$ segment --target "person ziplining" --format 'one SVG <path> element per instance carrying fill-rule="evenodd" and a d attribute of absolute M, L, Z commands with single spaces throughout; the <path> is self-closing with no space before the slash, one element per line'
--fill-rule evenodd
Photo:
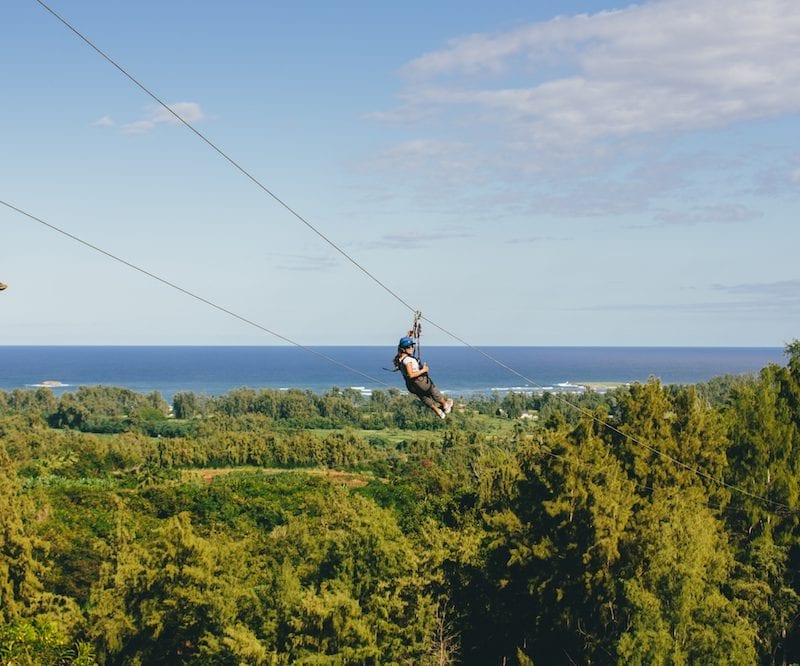
<path fill-rule="evenodd" d="M 3 283 L 0 282 L 0 291 L 7 289 L 7 285 Z"/>
<path fill-rule="evenodd" d="M 416 396 L 427 406 L 443 419 L 451 412 L 453 405 L 453 400 L 447 399 L 435 385 L 429 375 L 427 363 L 422 362 L 414 352 L 421 329 L 419 323 L 422 314 L 418 312 L 415 317 L 414 324 L 406 336 L 401 337 L 398 344 L 397 353 L 393 360 L 394 368 L 402 373 L 408 391 Z"/>

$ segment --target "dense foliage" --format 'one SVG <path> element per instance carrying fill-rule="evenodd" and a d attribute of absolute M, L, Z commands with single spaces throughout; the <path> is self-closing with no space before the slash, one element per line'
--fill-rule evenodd
<path fill-rule="evenodd" d="M 700 386 L 662 386 L 656 379 L 600 395 L 498 395 L 461 401 L 450 420 L 442 422 L 403 392 L 335 390 L 325 393 L 239 389 L 219 398 L 178 393 L 169 406 L 158 393 L 144 395 L 114 387 L 84 387 L 56 398 L 50 390 L 0 392 L 0 663 L 5 664 L 622 664 L 767 664 L 800 662 L 800 521 L 800 341 L 787 346 L 788 365 L 770 365 L 756 377 L 724 377 Z"/>

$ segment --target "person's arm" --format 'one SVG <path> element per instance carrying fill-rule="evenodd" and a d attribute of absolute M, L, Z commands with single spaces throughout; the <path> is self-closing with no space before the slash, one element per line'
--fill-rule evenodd
<path fill-rule="evenodd" d="M 406 374 L 410 379 L 414 379 L 420 376 L 428 373 L 428 367 L 426 363 L 423 363 L 421 367 L 414 368 L 414 359 L 409 357 L 403 361 L 405 365 L 406 369 Z"/>

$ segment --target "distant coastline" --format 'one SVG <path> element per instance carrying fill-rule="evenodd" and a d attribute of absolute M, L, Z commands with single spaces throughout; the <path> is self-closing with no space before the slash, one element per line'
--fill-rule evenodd
<path fill-rule="evenodd" d="M 0 346 L 0 391 L 47 387 L 59 394 L 82 385 L 121 386 L 143 393 L 158 391 L 168 400 L 177 392 L 218 395 L 240 387 L 285 389 L 296 388 L 322 393 L 334 387 L 345 388 L 356 387 L 366 396 L 376 390 L 405 389 L 397 373 L 388 372 L 395 349 L 390 346 L 322 346 L 310 348 L 336 360 L 338 365 L 305 350 L 289 346 Z M 725 374 L 756 373 L 770 363 L 785 364 L 783 348 L 671 347 L 480 347 L 506 368 L 465 347 L 422 346 L 422 358 L 430 365 L 432 378 L 442 390 L 458 395 L 567 390 L 603 390 L 656 377 L 666 384 L 694 384 Z"/>

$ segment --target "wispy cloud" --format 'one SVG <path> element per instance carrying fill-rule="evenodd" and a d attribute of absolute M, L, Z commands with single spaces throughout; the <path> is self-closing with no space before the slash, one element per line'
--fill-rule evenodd
<path fill-rule="evenodd" d="M 800 111 L 800 6 L 793 0 L 664 0 L 617 11 L 560 18 L 496 34 L 477 34 L 453 40 L 447 48 L 418 57 L 405 68 L 410 83 L 404 95 L 405 107 L 420 115 L 419 109 L 465 107 L 491 112 L 499 122 L 510 123 L 535 142 L 557 144 L 646 133 L 716 127 L 740 120 L 767 117 Z"/>
<path fill-rule="evenodd" d="M 793 154 L 768 165 L 757 176 L 753 190 L 754 194 L 769 196 L 800 193 L 800 155 Z"/>
<path fill-rule="evenodd" d="M 137 134 L 149 132 L 159 125 L 173 125 L 180 124 L 178 117 L 191 124 L 203 119 L 204 115 L 199 105 L 194 102 L 179 102 L 168 105 L 172 112 L 161 106 L 152 106 L 147 109 L 147 114 L 145 118 L 123 125 L 123 131 L 132 134 Z"/>
<path fill-rule="evenodd" d="M 538 210 L 559 215 L 648 214 L 655 210 L 659 224 L 695 224 L 753 220 L 758 214 L 742 207 L 707 204 L 708 192 L 699 192 L 692 175 L 709 166 L 701 161 L 722 160 L 710 153 L 687 156 L 669 140 L 705 130 L 729 128 L 737 123 L 771 119 L 800 112 L 800 4 L 794 0 L 657 0 L 613 11 L 561 17 L 501 32 L 472 34 L 452 39 L 442 48 L 414 59 L 403 68 L 404 82 L 397 107 L 371 115 L 376 120 L 405 125 L 407 131 L 426 135 L 385 150 L 376 160 L 386 171 L 404 174 L 408 183 L 416 179 L 425 192 L 434 192 L 437 185 L 468 187 L 480 182 L 503 182 L 517 188 Z M 779 180 L 783 193 L 800 183 L 800 168 L 790 164 L 781 172 L 764 173 L 762 189 Z M 664 213 L 658 197 L 678 191 L 693 213 Z M 746 167 L 731 161 L 714 170 L 720 181 Z M 625 174 L 618 170 L 624 160 L 630 167 Z"/>
<path fill-rule="evenodd" d="M 761 213 L 745 206 L 732 204 L 721 204 L 710 206 L 694 207 L 687 210 L 677 211 L 659 211 L 654 216 L 654 220 L 663 225 L 675 225 L 692 226 L 702 224 L 731 224 L 748 222 L 762 218 Z"/>
<path fill-rule="evenodd" d="M 115 126 L 115 122 L 113 120 L 110 116 L 106 115 L 98 119 L 92 123 L 93 126 L 100 127 L 111 127 Z"/>
<path fill-rule="evenodd" d="M 172 112 L 161 106 L 153 105 L 145 109 L 145 117 L 119 125 L 125 134 L 141 134 L 149 132 L 159 126 L 180 124 L 180 121 L 176 115 L 191 124 L 198 122 L 204 118 L 204 114 L 199 104 L 192 102 L 180 102 L 168 105 Z M 110 116 L 106 115 L 94 122 L 93 126 L 104 127 L 115 127 L 118 123 Z"/>
<path fill-rule="evenodd" d="M 420 232 L 412 231 L 386 234 L 376 240 L 360 243 L 359 247 L 363 249 L 416 250 L 438 243 L 451 240 L 456 237 L 461 239 L 474 236 L 467 229 L 451 227 L 433 232 Z"/>
<path fill-rule="evenodd" d="M 525 244 L 530 244 L 532 245 L 556 242 L 563 242 L 573 240 L 572 238 L 566 237 L 544 236 L 528 236 L 524 237 L 511 238 L 504 242 L 508 244 L 516 245 Z"/>
<path fill-rule="evenodd" d="M 465 142 L 436 139 L 414 139 L 396 144 L 378 155 L 365 166 L 365 170 L 372 170 L 386 164 L 391 164 L 395 168 L 402 171 L 422 174 L 435 170 L 439 176 L 438 183 L 463 183 L 464 181 L 476 179 L 481 159 L 474 148 Z"/>
<path fill-rule="evenodd" d="M 760 299 L 766 299 L 777 303 L 782 302 L 787 302 L 795 304 L 800 304 L 800 278 L 780 281 L 764 283 L 745 283 L 733 285 L 724 285 L 722 284 L 714 285 L 714 288 L 725 293 L 738 296 L 752 297 L 756 297 Z"/>
<path fill-rule="evenodd" d="M 328 271 L 332 269 L 338 264 L 338 260 L 334 256 L 328 255 L 311 255 L 280 253 L 269 253 L 265 256 L 271 258 L 273 264 L 278 268 L 283 270 L 307 272 Z"/>
<path fill-rule="evenodd" d="M 715 315 L 776 314 L 800 313 L 800 278 L 782 281 L 746 283 L 731 285 L 717 284 L 711 286 L 711 292 L 726 297 L 722 300 L 711 300 L 683 302 L 612 303 L 575 308 L 570 309 L 585 311 L 648 311 L 686 313 L 700 313 Z"/>

